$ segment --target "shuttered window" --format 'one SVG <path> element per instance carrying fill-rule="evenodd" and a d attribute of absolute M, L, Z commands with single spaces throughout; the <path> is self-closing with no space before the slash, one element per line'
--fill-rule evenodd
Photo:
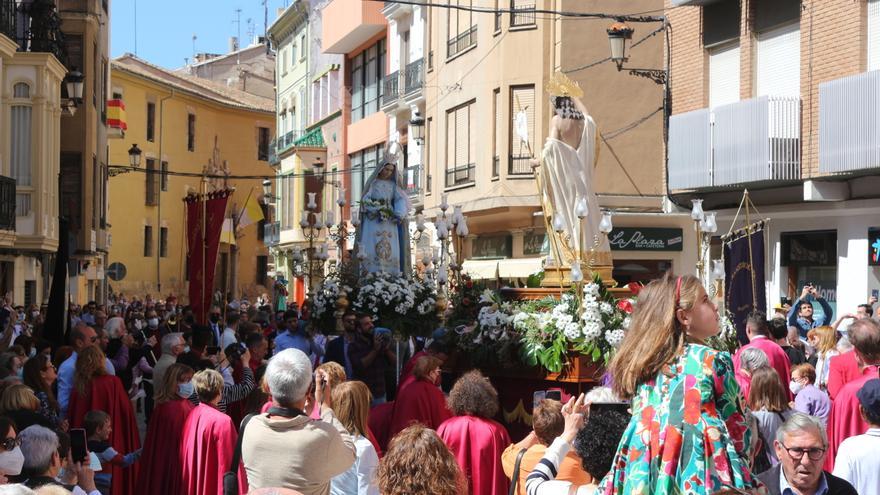
<path fill-rule="evenodd" d="M 510 153 L 508 174 L 532 174 L 530 162 L 532 154 L 529 150 L 534 150 L 535 130 L 535 90 L 534 85 L 510 87 L 510 112 L 511 118 L 509 146 Z M 522 141 L 516 130 L 517 120 L 521 114 L 525 114 L 527 122 L 528 142 Z"/>
<path fill-rule="evenodd" d="M 740 97 L 740 52 L 739 43 L 713 49 L 709 53 L 709 104 L 711 108 L 739 101 Z"/>
<path fill-rule="evenodd" d="M 880 0 L 868 0 L 867 9 L 867 70 L 871 71 L 880 69 Z"/>
<path fill-rule="evenodd" d="M 800 38 L 799 23 L 794 23 L 761 33 L 757 37 L 757 97 L 766 95 L 800 97 Z"/>
<path fill-rule="evenodd" d="M 475 101 L 473 100 L 447 111 L 447 154 L 446 158 L 447 168 L 447 186 L 459 185 L 474 182 L 474 174 L 476 150 L 472 120 L 474 116 Z"/>
<path fill-rule="evenodd" d="M 156 165 L 156 159 L 146 159 L 145 190 L 145 205 L 150 206 L 155 206 L 158 204 L 159 196 L 159 175 Z"/>
<path fill-rule="evenodd" d="M 500 154 L 503 147 L 504 126 L 503 123 L 503 108 L 501 99 L 500 88 L 496 88 L 493 92 L 493 108 L 494 118 L 493 141 L 493 162 L 492 177 L 498 177 L 500 174 Z"/>

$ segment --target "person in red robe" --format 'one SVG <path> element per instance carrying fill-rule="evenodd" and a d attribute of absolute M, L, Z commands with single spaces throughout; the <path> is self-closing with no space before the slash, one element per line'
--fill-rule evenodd
<path fill-rule="evenodd" d="M 454 455 L 467 480 L 469 495 L 492 495 L 508 493 L 509 481 L 504 472 L 501 460 L 502 453 L 512 442 L 506 429 L 499 423 L 490 419 L 498 413 L 499 405 L 497 392 L 486 377 L 478 371 L 471 371 L 462 376 L 455 384 L 449 396 L 449 406 L 455 416 L 442 423 L 436 432 Z"/>
<path fill-rule="evenodd" d="M 857 362 L 854 350 L 850 350 L 840 355 L 831 357 L 829 367 L 829 372 L 826 386 L 828 394 L 832 400 L 836 399 L 837 395 L 843 386 L 861 376 L 861 370 Z"/>
<path fill-rule="evenodd" d="M 192 383 L 200 402 L 189 414 L 184 424 L 179 453 L 182 467 L 182 484 L 185 493 L 204 495 L 223 495 L 223 476 L 230 468 L 238 434 L 230 417 L 218 410 L 224 384 L 222 375 L 216 371 L 211 369 L 198 372 L 193 376 Z M 239 465 L 239 493 L 247 493 L 247 485 L 243 470 Z"/>
<path fill-rule="evenodd" d="M 395 400 L 387 437 L 391 439 L 404 429 L 414 423 L 419 423 L 436 430 L 441 424 L 453 415 L 446 406 L 446 401 L 442 391 L 438 388 L 441 360 L 432 356 L 424 355 L 418 359 L 412 374 L 414 381 L 402 389 Z"/>
<path fill-rule="evenodd" d="M 440 359 L 441 365 L 447 360 L 446 348 L 440 341 L 434 340 L 424 349 L 414 354 L 405 364 L 401 372 L 398 382 L 398 393 L 402 390 L 404 386 L 413 381 L 412 374 L 417 362 L 421 357 L 428 356 Z"/>
<path fill-rule="evenodd" d="M 90 411 L 99 410 L 110 415 L 113 427 L 109 442 L 116 451 L 127 453 L 137 451 L 140 447 L 139 432 L 131 403 L 119 377 L 108 375 L 105 366 L 105 355 L 97 345 L 90 345 L 78 353 L 74 375 L 74 389 L 71 395 L 68 411 L 69 425 L 73 428 L 84 428 L 84 416 Z M 112 495 L 127 495 L 137 492 L 135 484 L 140 464 L 136 463 L 126 468 L 116 464 L 111 465 Z"/>
<path fill-rule="evenodd" d="M 194 406 L 186 399 L 191 395 L 193 370 L 188 366 L 176 363 L 168 367 L 163 377 L 163 383 L 157 383 L 154 397 L 156 404 L 148 426 L 143 450 L 140 461 L 141 465 L 137 485 L 142 495 L 186 495 L 182 482 L 182 472 L 180 459 L 177 454 L 182 440 L 183 427 Z"/>
<path fill-rule="evenodd" d="M 849 382 L 842 387 L 833 403 L 828 419 L 828 451 L 824 468 L 828 473 L 833 471 L 835 458 L 840 444 L 849 437 L 864 434 L 869 426 L 860 413 L 857 392 L 867 381 L 878 377 L 878 369 L 880 369 L 880 324 L 871 319 L 861 319 L 851 324 L 848 331 L 849 337 L 854 349 L 855 356 L 863 374 L 858 378 Z"/>

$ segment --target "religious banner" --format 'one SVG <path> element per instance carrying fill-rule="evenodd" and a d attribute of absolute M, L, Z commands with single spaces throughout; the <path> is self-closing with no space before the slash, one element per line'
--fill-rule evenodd
<path fill-rule="evenodd" d="M 189 280 L 189 300 L 198 323 L 204 324 L 207 319 L 207 312 L 210 307 L 221 234 L 228 198 L 232 191 L 227 189 L 202 195 L 190 194 L 184 200 L 187 207 L 187 260 Z"/>
<path fill-rule="evenodd" d="M 880 228 L 875 227 L 868 228 L 869 255 L 868 260 L 870 266 L 880 266 Z"/>
<path fill-rule="evenodd" d="M 725 287 L 725 304 L 737 331 L 738 340 L 743 344 L 749 343 L 745 333 L 746 319 L 751 312 L 756 311 L 766 312 L 765 263 L 765 221 L 759 221 L 734 232 L 729 236 L 725 236 L 724 243 Z"/>

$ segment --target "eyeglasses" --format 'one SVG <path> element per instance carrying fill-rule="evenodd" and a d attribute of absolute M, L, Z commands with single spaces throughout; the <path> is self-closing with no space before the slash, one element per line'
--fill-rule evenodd
<path fill-rule="evenodd" d="M 810 460 L 817 461 L 822 459 L 827 449 L 821 448 L 811 448 L 807 449 L 799 448 L 790 448 L 782 444 L 783 447 L 791 458 L 797 460 L 801 460 L 804 454 L 806 453 Z"/>
<path fill-rule="evenodd" d="M 2 443 L 2 447 L 7 451 L 12 451 L 17 446 L 21 445 L 21 437 L 6 437 Z"/>
<path fill-rule="evenodd" d="M 93 343 L 94 343 L 98 342 L 99 338 L 98 336 L 93 336 L 90 338 L 90 342 Z"/>

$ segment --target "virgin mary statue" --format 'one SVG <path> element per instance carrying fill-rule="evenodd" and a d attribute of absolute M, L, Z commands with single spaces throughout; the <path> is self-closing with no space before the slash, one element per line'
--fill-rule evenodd
<path fill-rule="evenodd" d="M 357 233 L 355 247 L 362 270 L 372 273 L 377 272 L 401 273 L 409 277 L 411 263 L 408 218 L 410 206 L 409 198 L 398 165 L 397 143 L 392 143 L 386 150 L 364 187 L 364 193 L 360 201 L 359 210 L 360 227 Z"/>

